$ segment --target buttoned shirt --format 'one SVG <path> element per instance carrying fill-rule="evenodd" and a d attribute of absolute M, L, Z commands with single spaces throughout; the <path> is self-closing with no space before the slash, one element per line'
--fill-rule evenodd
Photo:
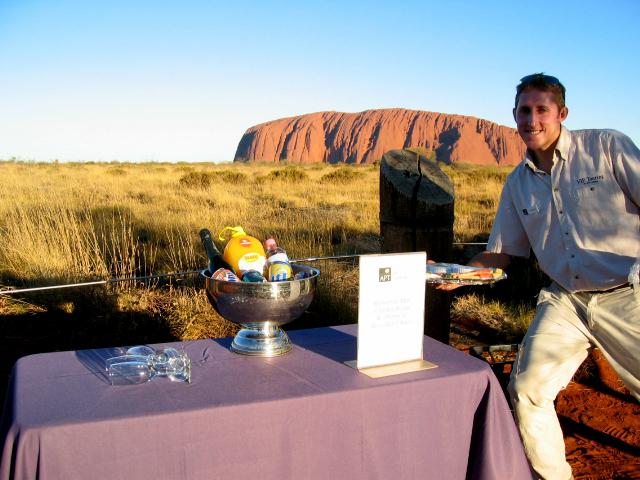
<path fill-rule="evenodd" d="M 487 251 L 526 257 L 533 251 L 543 271 L 568 291 L 605 290 L 627 283 L 630 268 L 640 254 L 640 151 L 627 136 L 613 130 L 588 130 L 570 131 L 563 127 L 553 156 L 553 165 L 549 174 L 536 167 L 531 152 L 527 152 L 524 159 L 507 178 L 487 247 Z"/>

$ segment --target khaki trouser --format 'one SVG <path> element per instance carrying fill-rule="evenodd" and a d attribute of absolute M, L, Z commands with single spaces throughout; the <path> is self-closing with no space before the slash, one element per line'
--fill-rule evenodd
<path fill-rule="evenodd" d="M 562 431 L 554 408 L 554 401 L 559 391 L 567 385 L 580 365 L 586 358 L 590 347 L 598 347 L 635 397 L 640 400 L 640 291 L 629 287 L 601 293 L 569 293 L 554 282 L 550 287 L 542 290 L 539 295 L 536 315 L 521 345 L 512 371 L 509 389 L 526 454 L 533 469 L 540 478 L 547 480 L 567 480 L 571 478 L 571 469 L 565 458 L 565 448 Z"/>

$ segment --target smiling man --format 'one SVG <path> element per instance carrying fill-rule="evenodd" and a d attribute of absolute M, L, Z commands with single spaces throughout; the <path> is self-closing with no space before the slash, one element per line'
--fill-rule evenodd
<path fill-rule="evenodd" d="M 513 113 L 517 124 L 518 131 L 529 151 L 533 153 L 536 164 L 549 174 L 553 165 L 554 151 L 562 130 L 562 123 L 568 115 L 568 109 L 564 104 L 564 87 L 558 82 L 554 89 L 550 87 L 546 90 L 540 90 L 532 87 L 520 89 Z M 530 82 L 533 86 L 536 78 L 535 74 Z"/>
<path fill-rule="evenodd" d="M 536 478 L 551 480 L 567 480 L 573 477 L 566 460 L 562 431 L 554 408 L 554 401 L 559 391 L 566 386 L 592 347 L 599 347 L 635 397 L 640 400 L 640 292 L 629 285 L 629 272 L 640 252 L 640 151 L 627 136 L 612 130 L 591 130 L 569 131 L 562 124 L 569 114 L 565 102 L 565 88 L 557 78 L 540 73 L 524 77 L 516 88 L 514 115 L 518 131 L 527 148 L 525 158 L 507 178 L 487 249 L 472 260 L 470 265 L 505 268 L 513 255 L 527 257 L 533 250 L 540 266 L 554 282 L 539 293 L 536 315 L 521 345 L 514 365 L 509 389 L 525 450 Z"/>

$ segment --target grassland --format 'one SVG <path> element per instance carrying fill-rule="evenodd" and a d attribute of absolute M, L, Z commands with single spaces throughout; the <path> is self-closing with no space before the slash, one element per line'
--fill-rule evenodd
<path fill-rule="evenodd" d="M 197 232 L 205 226 L 215 233 L 225 226 L 241 225 L 251 234 L 261 239 L 273 234 L 293 258 L 379 252 L 379 170 L 377 166 L 284 165 L 272 164 L 222 164 L 28 163 L 8 161 L 0 164 L 0 287 L 31 287 L 81 282 L 102 279 L 195 271 L 207 265 Z M 13 350 L 15 355 L 26 352 L 232 335 L 235 327 L 217 316 L 203 294 L 196 275 L 145 282 L 124 282 L 95 287 L 86 287 L 25 294 L 18 297 L 0 296 L 0 331 L 5 353 Z M 480 241 L 488 236 L 502 186 L 509 169 L 449 166 L 443 168 L 452 179 L 456 190 L 454 237 L 456 242 Z M 323 283 L 310 322 L 355 321 L 354 300 L 357 296 L 357 278 L 349 264 L 325 263 L 323 267 Z M 471 302 L 473 311 L 509 326 L 502 329 L 511 336 L 520 335 L 531 314 L 530 309 L 504 301 L 497 310 L 495 300 L 459 295 L 458 312 L 464 310 L 464 302 Z"/>

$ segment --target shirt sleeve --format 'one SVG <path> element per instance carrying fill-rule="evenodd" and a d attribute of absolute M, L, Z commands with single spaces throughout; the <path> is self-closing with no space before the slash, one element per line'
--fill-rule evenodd
<path fill-rule="evenodd" d="M 609 144 L 609 153 L 613 168 L 615 177 L 622 190 L 635 204 L 640 209 L 640 151 L 630 138 L 620 132 L 612 131 Z"/>
<path fill-rule="evenodd" d="M 528 257 L 531 249 L 530 243 L 514 205 L 510 192 L 510 183 L 508 179 L 504 186 L 487 247 L 487 251 L 495 253 L 502 253 L 513 256 L 524 257 Z"/>

